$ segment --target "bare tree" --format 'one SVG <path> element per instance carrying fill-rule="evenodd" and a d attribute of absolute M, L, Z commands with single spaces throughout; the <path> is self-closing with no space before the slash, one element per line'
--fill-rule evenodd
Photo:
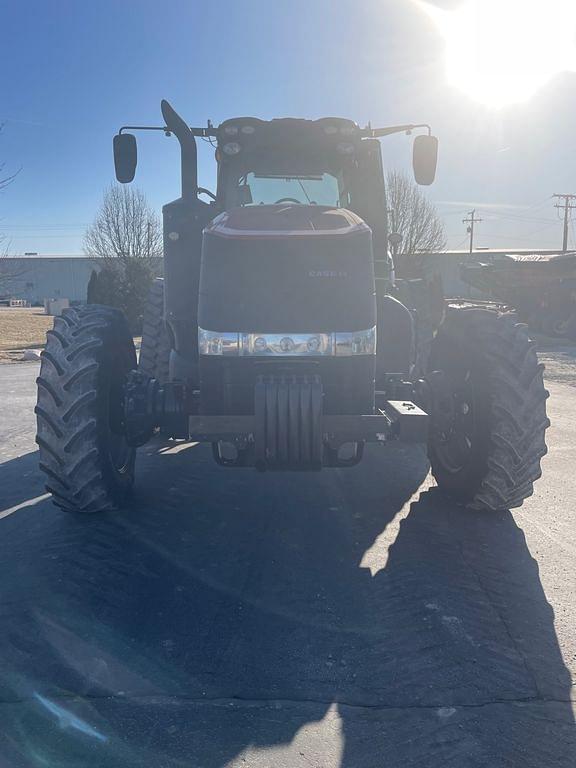
<path fill-rule="evenodd" d="M 113 306 L 123 309 L 134 332 L 140 332 L 144 308 L 152 282 L 158 270 L 158 260 L 162 255 L 162 232 L 158 216 L 148 204 L 143 193 L 136 189 L 113 184 L 105 191 L 102 203 L 93 223 L 84 234 L 84 251 L 100 264 L 100 269 L 91 280 L 88 301 Z"/>
<path fill-rule="evenodd" d="M 387 200 L 389 211 L 389 231 L 402 235 L 402 240 L 396 251 L 396 271 L 405 272 L 409 262 L 419 261 L 418 254 L 442 251 L 447 247 L 443 224 L 434 206 L 410 177 L 402 172 L 392 170 L 387 173 Z"/>
<path fill-rule="evenodd" d="M 15 172 L 9 175 L 2 177 L 6 163 L 2 162 L 0 164 L 0 190 L 1 190 L 8 186 L 17 176 L 21 169 L 19 169 Z M 0 133 L 3 131 L 4 125 L 3 123 L 0 123 Z"/>
<path fill-rule="evenodd" d="M 24 274 L 25 270 L 22 263 L 9 255 L 9 250 L 10 244 L 7 238 L 4 234 L 0 234 L 0 295 L 7 293 L 14 282 Z M 4 175 L 5 162 L 0 163 L 0 191 L 6 188 L 13 181 L 20 171 L 20 170 L 8 175 Z M 3 124 L 0 124 L 0 134 L 3 129 Z"/>
<path fill-rule="evenodd" d="M 10 256 L 8 252 L 8 247 L 6 244 L 0 252 L 0 296 L 5 296 L 12 291 L 21 278 L 27 271 L 22 261 L 16 257 Z M 5 238 L 0 238 L 0 247 L 2 247 L 2 240 Z"/>
<path fill-rule="evenodd" d="M 140 259 L 155 260 L 162 255 L 162 233 L 159 218 L 148 204 L 143 193 L 137 189 L 113 184 L 105 192 L 101 207 L 93 222 L 84 235 L 84 252 L 95 259 L 103 259 L 110 268 L 118 268 L 118 260 L 126 263 L 136 258 Z"/>

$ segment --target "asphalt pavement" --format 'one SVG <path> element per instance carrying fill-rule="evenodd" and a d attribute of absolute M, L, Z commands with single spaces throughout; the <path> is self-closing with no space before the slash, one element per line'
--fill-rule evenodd
<path fill-rule="evenodd" d="M 576 667 L 576 579 L 575 350 L 548 351 L 550 402 L 549 452 L 534 496 L 519 510 L 503 514 L 473 514 L 447 501 L 434 489 L 421 447 L 372 446 L 360 467 L 312 474 L 270 473 L 218 468 L 204 446 L 157 442 L 139 450 L 137 489 L 133 504 L 122 513 L 78 519 L 56 509 L 44 492 L 34 442 L 35 363 L 0 364 L 0 768 L 45 767 L 352 768 L 547 768 L 576 766 L 576 736 L 573 677 Z"/>

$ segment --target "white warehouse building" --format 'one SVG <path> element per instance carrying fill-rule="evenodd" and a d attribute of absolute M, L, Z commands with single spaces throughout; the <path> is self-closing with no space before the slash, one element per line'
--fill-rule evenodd
<path fill-rule="evenodd" d="M 72 302 L 85 302 L 87 286 L 93 269 L 99 269 L 93 260 L 85 256 L 61 256 L 57 255 L 43 256 L 29 254 L 24 256 L 10 257 L 0 260 L 0 298 L 10 298 L 23 299 L 32 305 L 43 305 L 45 299 L 67 298 Z"/>
<path fill-rule="evenodd" d="M 8 298 L 23 299 L 31 305 L 43 305 L 45 299 L 68 299 L 71 303 L 85 303 L 87 296 L 87 287 L 92 271 L 100 269 L 97 261 L 84 255 L 48 255 L 26 254 L 22 256 L 9 257 L 0 259 L 0 299 Z"/>

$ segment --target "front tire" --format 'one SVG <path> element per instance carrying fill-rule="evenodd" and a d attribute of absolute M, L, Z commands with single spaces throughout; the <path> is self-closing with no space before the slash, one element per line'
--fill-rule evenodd
<path fill-rule="evenodd" d="M 516 324 L 510 315 L 478 307 L 450 308 L 433 344 L 429 364 L 432 422 L 428 449 L 432 472 L 440 488 L 476 509 L 503 510 L 520 506 L 533 492 L 533 484 L 541 475 L 540 461 L 546 452 L 545 432 L 549 424 L 546 412 L 547 393 L 543 380 L 543 365 L 539 364 L 534 347 L 521 325 Z"/>
<path fill-rule="evenodd" d="M 97 305 L 64 310 L 62 316 L 55 318 L 53 330 L 48 331 L 46 347 L 42 354 L 38 386 L 36 441 L 39 445 L 40 467 L 47 477 L 46 488 L 52 494 L 55 505 L 69 512 L 89 513 L 115 510 L 124 504 L 133 484 L 134 476 L 135 449 L 128 445 L 122 432 L 123 406 L 123 386 L 127 373 L 136 367 L 136 354 L 126 320 L 119 310 Z"/>

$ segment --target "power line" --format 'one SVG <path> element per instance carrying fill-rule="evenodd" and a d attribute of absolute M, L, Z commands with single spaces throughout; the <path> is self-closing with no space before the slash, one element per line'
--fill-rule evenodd
<path fill-rule="evenodd" d="M 444 212 L 440 212 L 439 215 L 443 217 L 456 216 L 458 216 L 465 215 L 467 211 L 464 208 L 460 210 Z"/>
<path fill-rule="evenodd" d="M 464 245 L 468 238 L 468 236 L 467 235 L 464 239 L 451 249 L 454 250 L 458 250 Z"/>
<path fill-rule="evenodd" d="M 532 237 L 546 230 L 548 230 L 557 225 L 554 223 L 550 224 L 550 223 L 522 235 L 518 235 L 515 233 L 501 233 L 497 234 L 489 233 L 483 233 L 483 239 L 492 239 L 494 240 L 511 239 L 527 242 L 531 241 Z"/>
<path fill-rule="evenodd" d="M 553 196 L 549 195 L 542 201 L 533 204 L 523 209 L 526 212 L 532 211 L 536 211 L 540 210 L 548 205 L 552 197 Z"/>
<path fill-rule="evenodd" d="M 8 222 L 4 219 L 0 219 L 0 229 L 5 230 L 13 230 L 17 229 L 22 230 L 47 230 L 54 229 L 58 230 L 63 229 L 84 229 L 90 225 L 88 223 L 78 222 L 49 223 L 43 224 L 38 222 L 24 223 L 12 223 Z"/>
<path fill-rule="evenodd" d="M 469 253 L 472 254 L 473 250 L 474 232 L 474 228 L 475 224 L 481 222 L 483 219 L 475 217 L 476 210 L 474 209 L 468 213 L 468 217 L 462 220 L 462 224 L 467 224 L 467 232 L 469 235 Z"/>
<path fill-rule="evenodd" d="M 568 250 L 568 226 L 571 216 L 571 210 L 576 209 L 576 205 L 572 205 L 571 201 L 576 199 L 576 194 L 564 194 L 554 193 L 552 197 L 565 201 L 561 204 L 556 203 L 554 207 L 557 209 L 563 209 L 563 217 L 564 221 L 563 226 L 563 242 L 562 251 L 565 252 Z"/>
<path fill-rule="evenodd" d="M 46 236 L 24 236 L 18 237 L 18 236 L 10 238 L 10 242 L 21 241 L 29 241 L 38 240 L 43 241 L 47 239 L 58 239 L 56 240 L 65 239 L 72 239 L 79 240 L 78 236 L 74 235 L 60 235 L 62 236 L 54 235 L 48 235 Z"/>
<path fill-rule="evenodd" d="M 0 232 L 7 233 L 13 232 L 21 235 L 28 232 L 33 233 L 38 233 L 56 231 L 69 231 L 84 232 L 86 227 L 73 227 L 69 226 L 63 227 L 53 226 L 43 227 L 39 226 L 25 227 L 4 227 L 0 226 Z"/>
<path fill-rule="evenodd" d="M 501 219 L 513 221 L 543 223 L 553 222 L 553 219 L 544 217 L 529 216 L 525 216 L 513 214 L 496 213 L 488 212 L 483 212 L 487 220 L 492 219 Z"/>
<path fill-rule="evenodd" d="M 497 215 L 506 215 L 505 210 L 510 210 L 510 215 L 519 215 L 530 214 L 530 212 L 536 212 L 549 205 L 552 195 L 548 195 L 544 200 L 540 200 L 530 205 L 520 205 L 505 203 L 467 203 L 475 206 L 475 210 L 479 210 L 486 214 L 504 209 L 503 213 Z M 449 216 L 463 214 L 467 213 L 468 208 L 462 208 L 454 211 L 443 212 L 442 216 Z M 441 209 L 447 206 L 455 206 L 459 204 L 445 201 L 434 203 L 437 208 Z"/>

